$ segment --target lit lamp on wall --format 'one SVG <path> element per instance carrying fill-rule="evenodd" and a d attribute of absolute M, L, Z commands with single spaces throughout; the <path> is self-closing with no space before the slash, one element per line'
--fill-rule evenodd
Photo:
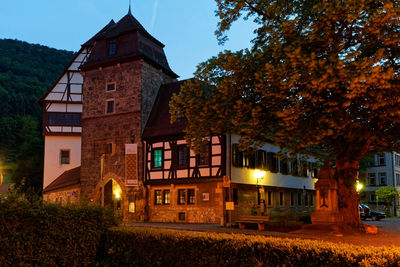
<path fill-rule="evenodd" d="M 358 180 L 356 183 L 356 190 L 359 194 L 361 192 L 364 186 L 363 187 L 363 183 L 362 185 Z"/>
<path fill-rule="evenodd" d="M 265 177 L 266 173 L 265 171 L 257 170 L 254 171 L 254 176 L 257 182 L 257 187 L 259 183 L 264 177 Z"/>

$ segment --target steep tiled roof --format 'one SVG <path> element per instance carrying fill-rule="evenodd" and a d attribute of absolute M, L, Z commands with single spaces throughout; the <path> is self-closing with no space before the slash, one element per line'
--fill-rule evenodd
<path fill-rule="evenodd" d="M 82 67 L 82 69 L 88 69 L 98 67 L 112 63 L 112 64 L 132 60 L 139 57 L 144 59 L 149 63 L 154 65 L 158 68 L 165 70 L 166 73 L 175 78 L 179 77 L 170 69 L 167 59 L 163 50 L 164 45 L 145 30 L 144 28 L 134 16 L 130 12 L 122 18 L 116 23 L 107 25 L 102 31 L 87 42 L 92 43 L 93 47 L 91 54 L 86 62 Z M 111 55 L 108 54 L 108 42 L 111 40 L 116 40 L 116 53 Z"/>
<path fill-rule="evenodd" d="M 103 36 L 111 27 L 115 25 L 115 23 L 113 19 L 103 28 L 95 35 L 93 37 L 83 44 L 82 45 L 83 47 L 88 46 L 92 47 L 95 41 L 97 37 L 98 38 L 99 38 Z"/>
<path fill-rule="evenodd" d="M 43 194 L 54 190 L 60 189 L 71 186 L 80 184 L 81 171 L 81 167 L 80 166 L 64 172 L 51 183 L 43 190 Z"/>
<path fill-rule="evenodd" d="M 162 85 L 159 91 L 149 118 L 145 127 L 143 134 L 143 139 L 147 140 L 152 139 L 156 139 L 174 135 L 181 135 L 186 125 L 186 120 L 181 120 L 176 122 L 172 124 L 170 122 L 169 103 L 173 94 L 175 93 L 178 94 L 182 85 L 183 85 L 186 80 L 181 81 Z"/>

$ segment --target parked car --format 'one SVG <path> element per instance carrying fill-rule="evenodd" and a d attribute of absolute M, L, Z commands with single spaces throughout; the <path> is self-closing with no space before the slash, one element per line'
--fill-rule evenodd
<path fill-rule="evenodd" d="M 382 219 L 386 217 L 385 213 L 376 211 L 372 211 L 367 205 L 363 204 L 359 204 L 360 212 L 360 217 L 362 220 L 366 220 L 367 218 L 371 218 L 371 220 L 378 220 Z"/>

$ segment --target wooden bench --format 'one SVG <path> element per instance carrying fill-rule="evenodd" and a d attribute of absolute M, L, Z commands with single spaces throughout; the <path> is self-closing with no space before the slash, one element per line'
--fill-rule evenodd
<path fill-rule="evenodd" d="M 235 221 L 239 224 L 239 228 L 241 229 L 245 229 L 246 228 L 246 224 L 257 224 L 258 226 L 258 230 L 263 231 L 265 230 L 265 223 L 269 221 L 269 216 L 241 216 L 239 220 L 237 221 Z"/>

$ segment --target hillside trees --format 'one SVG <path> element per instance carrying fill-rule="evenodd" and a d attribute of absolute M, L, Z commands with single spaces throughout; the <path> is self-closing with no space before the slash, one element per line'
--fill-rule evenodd
<path fill-rule="evenodd" d="M 258 26 L 252 48 L 234 52 L 226 51 L 199 65 L 193 81 L 187 83 L 178 95 L 174 96 L 170 104 L 172 121 L 182 116 L 187 117 L 186 139 L 195 148 L 208 136 L 232 131 L 241 135 L 241 145 L 245 149 L 269 140 L 294 153 L 308 153 L 313 149 L 325 152 L 333 162 L 339 184 L 339 208 L 346 224 L 357 226 L 359 222 L 355 180 L 360 161 L 370 150 L 381 151 L 391 151 L 399 148 L 400 126 L 400 90 L 399 86 L 400 54 L 400 8 L 398 1 L 324 1 L 222 0 L 216 0 L 218 8 L 217 13 L 220 19 L 216 33 L 221 43 L 226 40 L 226 33 L 239 17 L 252 18 Z"/>
<path fill-rule="evenodd" d="M 7 166 L 5 173 L 8 179 L 13 178 L 13 180 L 23 191 L 30 187 L 36 191 L 40 190 L 42 186 L 43 142 L 41 136 L 42 111 L 36 100 L 50 87 L 72 57 L 74 53 L 67 51 L 54 49 L 44 46 L 31 44 L 15 40 L 5 39 L 0 39 L 0 158 L 2 158 L 2 167 Z"/>

